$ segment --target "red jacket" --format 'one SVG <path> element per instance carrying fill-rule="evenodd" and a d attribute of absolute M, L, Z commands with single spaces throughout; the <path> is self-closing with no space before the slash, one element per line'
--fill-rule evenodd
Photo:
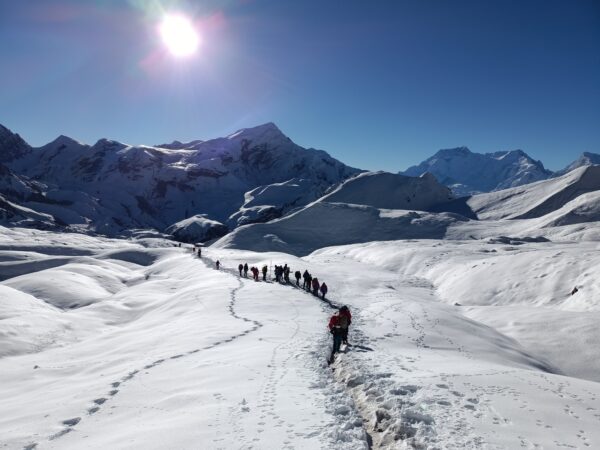
<path fill-rule="evenodd" d="M 338 313 L 335 313 L 330 319 L 328 326 L 330 331 L 334 329 L 332 328 L 339 327 L 339 321 L 340 317 Z"/>
<path fill-rule="evenodd" d="M 340 313 L 335 313 L 330 319 L 328 326 L 330 331 L 334 329 L 335 328 L 342 328 L 341 316 Z M 346 327 L 342 327 L 346 328 L 350 325 L 351 321 L 351 320 L 346 313 L 344 316 L 348 318 L 347 322 Z"/>

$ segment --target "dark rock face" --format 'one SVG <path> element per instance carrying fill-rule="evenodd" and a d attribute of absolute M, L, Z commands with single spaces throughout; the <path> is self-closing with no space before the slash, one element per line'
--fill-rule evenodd
<path fill-rule="evenodd" d="M 31 147 L 17 134 L 13 133 L 8 129 L 0 125 L 0 163 L 9 163 L 26 156 L 31 153 Z"/>

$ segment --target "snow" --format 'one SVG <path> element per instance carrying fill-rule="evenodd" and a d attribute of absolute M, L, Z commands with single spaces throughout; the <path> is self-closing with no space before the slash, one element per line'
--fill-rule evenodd
<path fill-rule="evenodd" d="M 452 188 L 456 195 L 468 195 L 476 193 L 494 191 L 522 185 L 546 179 L 553 175 L 551 171 L 546 170 L 541 162 L 534 160 L 521 150 L 505 151 L 484 154 L 471 152 L 466 146 L 457 148 L 440 150 L 434 155 L 418 165 L 408 168 L 403 174 L 411 176 L 419 176 L 427 172 L 432 174 L 442 183 Z"/>
<path fill-rule="evenodd" d="M 553 212 L 578 196 L 584 193 L 600 190 L 600 166 L 585 166 L 574 170 L 561 177 L 501 191 L 473 196 L 467 202 L 480 219 L 533 218 Z"/>
<path fill-rule="evenodd" d="M 584 165 L 560 177 L 495 192 L 457 199 L 429 173 L 417 178 L 380 172 L 358 173 L 317 150 L 302 150 L 270 123 L 217 139 L 155 148 L 101 140 L 90 148 L 63 136 L 42 150 L 43 166 L 33 166 L 29 175 L 43 178 L 43 184 L 13 171 L 28 151 L 11 132 L 0 127 L 0 140 L 7 141 L 16 160 L 0 168 L 0 182 L 11 190 L 0 195 L 0 214 L 11 227 L 0 230 L 0 449 L 157 448 L 272 449 L 431 449 L 600 448 L 600 281 L 600 166 Z M 325 300 L 294 286 L 272 282 L 273 266 L 287 263 L 293 271 L 307 269 L 330 287 Z M 326 327 L 330 314 L 345 303 L 353 313 L 349 347 L 327 365 L 332 340 Z M 487 155 L 499 163 L 524 169 L 514 180 L 522 180 L 538 166 L 521 151 Z M 203 249 L 200 259 L 189 245 L 177 246 L 164 231 L 187 243 L 210 240 L 226 230 L 217 215 L 235 225 L 278 218 L 242 226 Z M 268 282 L 239 277 L 237 266 L 269 267 Z M 121 239 L 75 233 L 105 230 L 115 237 L 115 222 L 122 228 Z M 187 208 L 197 200 L 217 214 L 189 214 Z M 52 232 L 19 227 L 15 224 L 48 228 Z M 454 153 L 470 158 L 467 148 Z M 66 173 L 77 175 L 59 183 Z"/>
<path fill-rule="evenodd" d="M 330 186 L 326 183 L 320 183 L 310 179 L 300 179 L 294 178 L 283 182 L 260 186 L 244 194 L 244 203 L 240 209 L 229 217 L 228 222 L 232 228 L 252 223 L 265 222 L 280 217 L 294 209 L 302 207 L 322 196 Z"/>
<path fill-rule="evenodd" d="M 594 448 L 600 444 L 599 334 L 597 328 L 600 287 L 596 276 L 600 263 L 599 245 L 588 242 L 527 242 L 515 247 L 478 240 L 405 240 L 327 247 L 301 258 L 289 254 L 206 247 L 201 258 L 158 237 L 123 240 L 30 230 L 0 228 L 0 344 L 0 445 L 4 448 L 183 448 L 267 448 L 345 449 L 440 448 Z M 325 326 L 333 310 L 328 304 L 297 288 L 238 277 L 236 266 L 241 261 L 257 266 L 288 263 L 293 270 L 306 268 L 328 284 L 330 302 L 349 305 L 353 314 L 349 347 L 329 368 L 325 362 L 331 342 Z M 223 269 L 214 270 L 217 258 Z"/>
<path fill-rule="evenodd" d="M 302 206 L 320 196 L 325 190 L 359 171 L 336 160 L 323 151 L 303 148 L 295 144 L 272 123 L 245 129 L 227 137 L 156 147 L 124 144 L 110 139 L 101 139 L 91 146 L 63 136 L 44 146 L 32 149 L 17 135 L 6 130 L 0 140 L 0 153 L 5 166 L 0 166 L 0 188 L 8 201 L 41 214 L 52 215 L 52 226 L 62 226 L 70 231 L 86 231 L 115 236 L 131 228 L 153 228 L 161 232 L 171 225 L 198 214 L 206 214 L 209 219 L 224 223 L 244 204 L 244 194 L 258 187 L 287 182 L 295 178 L 302 179 L 299 196 L 305 200 L 294 206 Z M 6 213 L 5 224 L 23 226 L 29 223 Z M 288 211 L 283 197 L 277 208 Z M 227 225 L 238 225 L 233 221 Z"/>
<path fill-rule="evenodd" d="M 228 228 L 220 222 L 206 218 L 206 215 L 196 215 L 194 216 L 180 221 L 166 228 L 165 232 L 173 235 L 175 239 L 184 242 L 202 242 L 220 237 L 228 232 Z"/>
<path fill-rule="evenodd" d="M 467 219 L 450 213 L 431 214 L 424 211 L 406 210 L 407 206 L 422 210 L 447 202 L 451 197 L 448 189 L 440 184 L 431 176 L 416 178 L 382 172 L 366 172 L 346 181 L 320 199 L 293 213 L 267 223 L 252 224 L 238 228 L 215 243 L 214 247 L 249 249 L 260 251 L 276 250 L 297 255 L 304 255 L 325 246 L 402 238 L 442 238 L 450 224 Z"/>

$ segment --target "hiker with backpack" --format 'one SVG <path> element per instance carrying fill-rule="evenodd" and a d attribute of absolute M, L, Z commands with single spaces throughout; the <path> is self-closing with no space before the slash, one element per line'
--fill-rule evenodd
<path fill-rule="evenodd" d="M 263 265 L 262 269 L 263 281 L 266 281 L 266 277 L 268 269 L 267 265 Z"/>
<path fill-rule="evenodd" d="M 252 271 L 254 280 L 258 282 L 259 280 L 259 271 L 257 267 L 252 267 Z"/>
<path fill-rule="evenodd" d="M 333 339 L 333 346 L 330 358 L 328 360 L 329 365 L 333 362 L 335 354 L 339 352 L 343 339 L 344 333 L 343 328 L 345 325 L 347 330 L 347 318 L 341 314 L 341 309 L 337 312 L 330 318 L 328 326 L 329 330 L 332 335 Z"/>
<path fill-rule="evenodd" d="M 322 299 L 324 300 L 325 298 L 326 292 L 327 294 L 328 288 L 324 281 L 320 287 L 320 291 L 322 295 Z"/>
<path fill-rule="evenodd" d="M 240 278 L 242 275 L 243 265 L 241 263 L 238 266 L 239 274 Z"/>
<path fill-rule="evenodd" d="M 348 346 L 348 336 L 349 326 L 351 325 L 352 317 L 351 313 L 348 307 L 345 305 L 340 308 L 339 313 L 341 318 L 342 318 L 340 322 L 342 331 L 342 343 Z"/>
<path fill-rule="evenodd" d="M 310 292 L 312 288 L 312 277 L 310 273 L 308 273 L 308 275 L 306 279 L 306 290 Z"/>
<path fill-rule="evenodd" d="M 244 277 L 248 278 L 247 277 L 247 274 L 249 269 L 247 263 L 245 263 L 243 267 Z"/>
<path fill-rule="evenodd" d="M 306 287 L 308 283 L 309 272 L 305 269 L 305 270 L 302 276 L 303 278 L 303 289 L 306 289 Z"/>
<path fill-rule="evenodd" d="M 289 277 L 290 272 L 290 268 L 289 268 L 286 263 L 283 269 L 282 268 L 284 279 L 285 282 L 288 283 L 290 282 Z"/>
<path fill-rule="evenodd" d="M 299 281 L 301 277 L 301 273 L 300 271 L 296 271 L 294 275 L 295 275 L 296 281 L 296 286 L 300 287 L 299 286 Z"/>
<path fill-rule="evenodd" d="M 317 276 L 312 279 L 312 294 L 318 297 L 318 293 L 320 286 Z"/>

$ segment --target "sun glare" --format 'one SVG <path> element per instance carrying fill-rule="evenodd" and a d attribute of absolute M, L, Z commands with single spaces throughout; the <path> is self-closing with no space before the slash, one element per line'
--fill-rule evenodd
<path fill-rule="evenodd" d="M 169 15 L 164 18 L 160 26 L 160 33 L 163 40 L 168 49 L 174 56 L 181 57 L 192 55 L 197 49 L 200 43 L 200 39 L 198 34 L 190 20 L 183 16 L 179 15 Z"/>

